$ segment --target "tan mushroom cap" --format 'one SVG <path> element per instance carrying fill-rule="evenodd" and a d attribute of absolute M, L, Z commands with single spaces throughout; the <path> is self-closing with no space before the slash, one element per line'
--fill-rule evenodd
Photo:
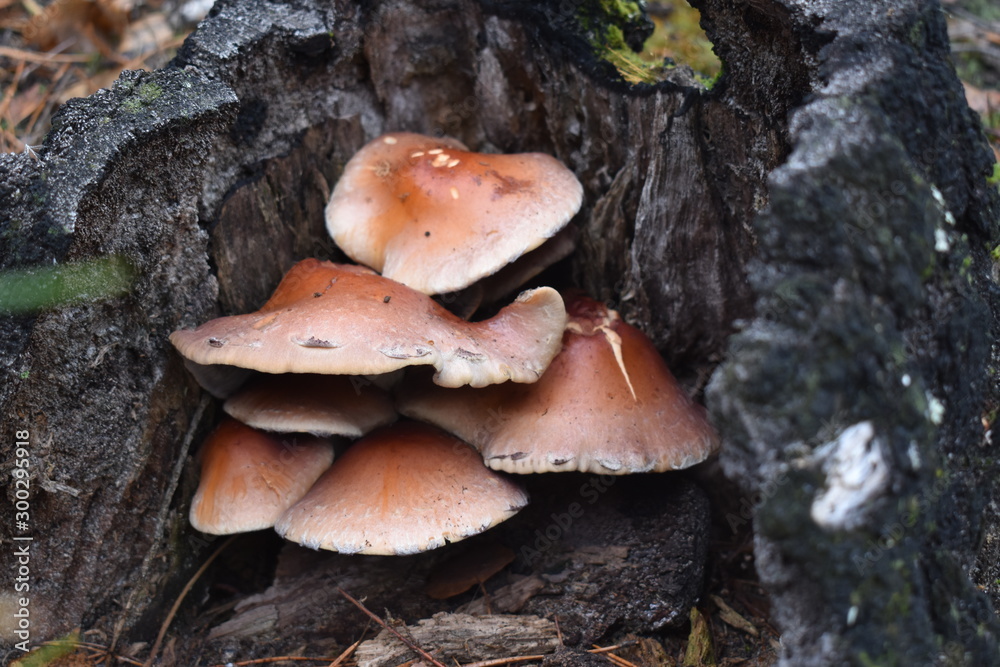
<path fill-rule="evenodd" d="M 262 374 L 257 376 L 224 403 L 223 408 L 230 416 L 256 429 L 286 433 L 309 433 L 319 436 L 339 435 L 356 438 L 376 428 L 393 422 L 397 417 L 390 396 L 365 377 L 341 375 L 287 374 L 274 375 Z"/>
<path fill-rule="evenodd" d="M 482 386 L 503 381 L 535 382 L 558 351 L 566 318 L 565 307 L 557 291 L 545 287 L 527 291 L 489 320 L 473 323 L 462 320 L 428 297 L 362 267 L 305 259 L 294 266 L 282 280 L 271 299 L 256 313 L 219 318 L 191 330 L 175 331 L 169 338 L 183 356 L 199 365 L 224 364 L 271 373 L 307 373 L 365 375 L 388 373 L 410 365 L 431 365 L 436 369 L 435 382 L 444 386 Z"/>
<path fill-rule="evenodd" d="M 487 468 L 479 455 L 470 446 L 432 426 L 403 421 L 368 435 L 349 448 L 300 501 L 290 508 L 276 523 L 275 530 L 285 538 L 311 548 L 374 555 L 405 555 L 429 550 L 480 533 L 512 516 L 528 503 L 526 494 L 515 482 Z"/>
<path fill-rule="evenodd" d="M 674 379 L 659 353 L 644 334 L 622 321 L 616 312 L 587 297 L 576 297 L 567 304 L 571 317 L 564 338 L 564 348 L 537 384 L 516 386 L 507 385 L 477 389 L 442 389 L 425 382 L 404 383 L 397 394 L 397 408 L 402 414 L 441 426 L 479 449 L 489 467 L 515 473 L 578 471 L 608 474 L 655 472 L 688 467 L 705 459 L 718 447 L 718 436 L 708 423 L 703 408 L 692 401 Z"/>
<path fill-rule="evenodd" d="M 556 234 L 575 214 L 582 204 L 582 186 L 571 171 L 550 155 L 535 153 L 507 155 L 473 153 L 455 139 L 430 137 L 409 133 L 392 133 L 369 142 L 347 164 L 326 208 L 326 227 L 337 244 L 351 258 L 428 295 L 458 291 L 491 274 Z"/>
<path fill-rule="evenodd" d="M 316 480 L 333 462 L 332 444 L 312 436 L 280 437 L 255 430 L 233 419 L 225 419 L 203 444 L 201 455 L 201 479 L 190 509 L 190 523 L 201 532 L 220 535 L 258 530 L 272 527 L 279 516 L 306 493 Z"/>

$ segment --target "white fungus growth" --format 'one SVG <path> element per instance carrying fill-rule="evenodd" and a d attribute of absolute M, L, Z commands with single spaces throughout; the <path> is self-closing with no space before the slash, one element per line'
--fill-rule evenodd
<path fill-rule="evenodd" d="M 811 517 L 821 527 L 836 530 L 852 529 L 862 524 L 868 504 L 887 489 L 889 478 L 889 467 L 883 456 L 880 441 L 876 438 L 873 424 L 869 421 L 863 421 L 846 428 L 836 439 L 820 447 L 815 455 L 822 460 L 822 468 L 827 477 L 826 489 L 817 494 L 811 507 Z"/>

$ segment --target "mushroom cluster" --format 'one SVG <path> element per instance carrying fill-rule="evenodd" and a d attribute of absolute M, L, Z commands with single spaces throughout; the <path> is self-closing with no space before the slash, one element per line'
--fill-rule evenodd
<path fill-rule="evenodd" d="M 505 296 L 572 251 L 574 232 L 569 223 L 582 204 L 582 186 L 564 165 L 544 154 L 495 155 L 473 153 L 456 140 L 393 132 L 371 141 L 348 162 L 326 209 L 327 228 L 339 247 L 360 266 L 306 259 L 293 266 L 258 312 L 219 318 L 169 337 L 200 384 L 223 402 L 228 417 L 203 445 L 201 481 L 191 508 L 191 523 L 204 533 L 223 534 L 273 527 L 284 537 L 310 547 L 365 554 L 411 554 L 475 535 L 510 517 L 527 504 L 527 494 L 507 473 L 577 471 L 622 474 L 683 468 L 707 458 L 719 444 L 701 409 L 684 394 L 650 341 L 604 305 L 577 293 L 562 296 L 549 286 L 527 290 L 489 319 L 473 322 L 449 311 L 430 296 L 461 292 L 446 301 L 465 304 L 469 311 Z"/>

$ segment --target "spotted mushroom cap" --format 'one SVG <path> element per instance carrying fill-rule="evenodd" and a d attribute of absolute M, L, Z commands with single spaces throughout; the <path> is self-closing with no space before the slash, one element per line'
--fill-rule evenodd
<path fill-rule="evenodd" d="M 333 448 L 329 442 L 310 436 L 279 436 L 258 431 L 232 419 L 225 419 L 204 443 L 201 452 L 201 478 L 189 512 L 191 524 L 201 532 L 219 535 L 253 531 L 272 527 L 279 516 L 306 493 L 316 480 L 333 462 Z"/>
<path fill-rule="evenodd" d="M 326 226 L 338 246 L 351 258 L 428 295 L 458 291 L 495 272 L 556 234 L 575 214 L 582 204 L 582 186 L 571 171 L 550 155 L 535 153 L 506 155 L 473 153 L 455 139 L 430 137 L 409 133 L 392 133 L 369 142 L 348 162 L 326 208 Z"/>
<path fill-rule="evenodd" d="M 475 535 L 512 516 L 528 503 L 526 493 L 513 481 L 487 468 L 478 454 L 466 444 L 432 426 L 408 421 L 402 421 L 368 435 L 349 448 L 300 501 L 285 512 L 275 525 L 277 532 L 285 538 L 311 548 L 374 555 L 406 555 L 428 550 Z"/>
<path fill-rule="evenodd" d="M 504 381 L 535 382 L 558 351 L 566 316 L 563 301 L 555 290 L 545 287 L 527 291 L 489 320 L 472 323 L 459 319 L 429 297 L 361 267 L 306 259 L 293 266 L 270 299 L 258 312 L 215 319 L 193 330 L 175 331 L 169 338 L 182 355 L 197 365 L 229 365 L 271 373 L 309 373 L 363 375 L 388 373 L 410 365 L 430 365 L 436 369 L 435 382 L 443 386 L 483 386 Z"/>
<path fill-rule="evenodd" d="M 718 437 L 707 421 L 703 408 L 692 401 L 674 379 L 659 353 L 644 334 L 622 321 L 616 312 L 587 297 L 578 297 L 567 303 L 571 315 L 561 351 L 538 383 L 518 386 L 503 385 L 478 389 L 443 389 L 411 377 L 398 389 L 397 408 L 402 414 L 438 425 L 479 448 L 488 467 L 514 473 L 577 471 L 611 474 L 663 471 L 688 467 L 706 459 L 718 446 Z"/>
<path fill-rule="evenodd" d="M 309 433 L 319 436 L 339 435 L 356 438 L 378 427 L 391 423 L 397 417 L 390 396 L 366 377 L 341 375 L 293 374 L 259 374 L 224 403 L 223 408 L 227 414 L 250 426 L 261 430 L 288 433 Z"/>

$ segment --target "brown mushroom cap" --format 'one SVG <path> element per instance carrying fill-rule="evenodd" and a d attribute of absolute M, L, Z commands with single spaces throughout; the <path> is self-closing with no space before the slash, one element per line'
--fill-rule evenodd
<path fill-rule="evenodd" d="M 386 425 L 397 419 L 390 396 L 365 377 L 338 375 L 292 374 L 269 375 L 262 374 L 257 376 L 224 403 L 223 408 L 229 415 L 253 428 L 284 433 L 302 432 L 319 436 L 340 435 L 356 438 L 380 426 Z"/>
<path fill-rule="evenodd" d="M 218 535 L 252 531 L 271 527 L 283 512 L 305 494 L 319 476 L 329 467 L 333 460 L 333 449 L 330 443 L 311 436 L 279 437 L 257 431 L 232 419 L 225 419 L 203 444 L 201 455 L 201 479 L 190 509 L 190 523 L 201 532 Z"/>
<path fill-rule="evenodd" d="M 285 538 L 308 547 L 351 553 L 382 555 L 406 555 L 428 550 L 477 534 L 510 517 L 527 504 L 527 495 L 511 480 L 486 468 L 480 456 L 468 445 L 434 427 L 409 421 L 402 421 L 368 435 L 349 448 L 300 501 L 290 508 L 275 524 L 276 531 Z"/>
<path fill-rule="evenodd" d="M 539 382 L 532 385 L 503 385 L 478 389 L 442 389 L 425 382 L 404 382 L 397 396 L 397 408 L 402 414 L 441 426 L 479 449 L 489 467 L 515 473 L 528 473 L 576 470 L 607 474 L 661 471 L 684 468 L 704 460 L 717 448 L 718 438 L 706 418 L 703 408 L 692 401 L 677 383 L 652 343 L 639 331 L 622 321 L 616 312 L 591 299 L 579 296 L 568 303 L 571 317 L 564 338 L 564 347 Z"/>
<path fill-rule="evenodd" d="M 458 291 L 491 274 L 556 234 L 578 211 L 582 202 L 582 186 L 573 174 L 552 156 L 536 153 L 508 155 L 471 153 L 458 140 L 395 132 L 370 141 L 348 162 L 326 208 L 327 229 L 337 244 L 351 258 L 428 295 Z"/>
<path fill-rule="evenodd" d="M 428 297 L 362 267 L 305 259 L 294 266 L 282 280 L 271 299 L 256 313 L 219 318 L 191 330 L 175 331 L 169 338 L 183 356 L 199 365 L 225 364 L 271 373 L 309 373 L 363 375 L 388 373 L 410 365 L 431 365 L 436 369 L 435 382 L 443 386 L 482 385 L 507 381 L 534 383 L 557 353 L 566 316 L 562 299 L 556 291 L 546 287 L 527 291 L 489 320 L 471 323 L 458 318 Z"/>

